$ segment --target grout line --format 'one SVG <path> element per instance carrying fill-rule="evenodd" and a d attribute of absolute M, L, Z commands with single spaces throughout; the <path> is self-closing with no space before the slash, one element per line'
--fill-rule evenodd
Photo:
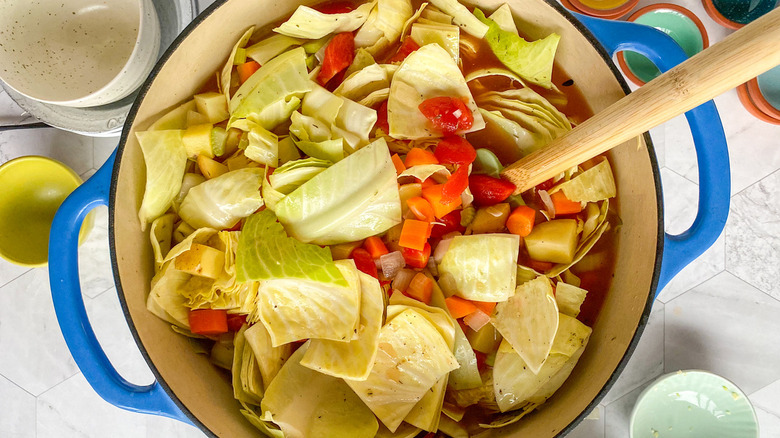
<path fill-rule="evenodd" d="M 4 283 L 0 284 L 0 288 L 4 287 L 9 284 L 15 281 L 33 270 L 35 268 L 28 268 L 26 271 L 11 279 Z"/>
<path fill-rule="evenodd" d="M 0 374 L 1 377 L 9 382 L 14 386 L 18 388 L 32 397 L 37 399 L 37 396 L 36 396 L 9 378 L 2 374 Z"/>
<path fill-rule="evenodd" d="M 55 388 L 56 388 L 72 378 L 79 374 L 81 374 L 81 372 L 77 364 L 77 371 L 73 374 L 67 377 L 66 378 L 47 389 L 37 396 L 36 399 L 38 399 L 46 394 Z"/>

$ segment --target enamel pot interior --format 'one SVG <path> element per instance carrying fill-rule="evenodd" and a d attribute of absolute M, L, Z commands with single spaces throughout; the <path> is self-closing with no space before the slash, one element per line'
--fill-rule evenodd
<path fill-rule="evenodd" d="M 137 213 L 144 192 L 145 170 L 143 158 L 133 132 L 145 129 L 159 116 L 187 99 L 220 68 L 234 43 L 251 24 L 261 27 L 284 18 L 295 9 L 295 1 L 273 0 L 230 0 L 214 5 L 186 30 L 158 65 L 142 90 L 125 127 L 117 156 L 112 187 L 110 234 L 115 274 L 128 321 L 139 345 L 157 378 L 187 415 L 207 433 L 227 437 L 259 436 L 259 432 L 241 416 L 228 376 L 209 362 L 207 357 L 195 353 L 187 338 L 173 332 L 169 325 L 146 310 L 145 303 L 154 271 L 153 256 L 147 232 L 142 232 Z M 628 142 L 610 152 L 618 189 L 617 210 L 622 223 L 616 230 L 616 269 L 588 345 L 574 372 L 561 389 L 536 412 L 509 427 L 495 431 L 494 436 L 552 437 L 571 427 L 585 416 L 612 384 L 630 355 L 647 320 L 660 264 L 661 225 L 659 220 L 660 194 L 655 158 L 646 136 Z M 595 46 L 589 33 L 558 6 L 539 0 L 508 0 L 523 32 L 535 40 L 555 31 L 562 36 L 556 59 L 559 65 L 576 82 L 594 114 L 625 95 L 627 88 L 606 54 Z M 484 0 L 477 5 L 488 10 L 496 9 L 505 0 Z"/>

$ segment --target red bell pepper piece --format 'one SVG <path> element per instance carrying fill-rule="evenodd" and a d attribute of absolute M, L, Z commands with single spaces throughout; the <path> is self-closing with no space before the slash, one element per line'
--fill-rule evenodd
<path fill-rule="evenodd" d="M 508 181 L 498 178 L 491 177 L 487 175 L 477 174 L 469 176 L 469 185 L 474 198 L 475 203 L 484 206 L 494 205 L 507 199 L 513 193 L 516 188 L 514 184 Z"/>
<path fill-rule="evenodd" d="M 240 314 L 229 314 L 227 317 L 227 322 L 228 330 L 232 332 L 238 332 L 245 323 L 247 319 L 246 315 Z"/>
<path fill-rule="evenodd" d="M 361 248 L 355 248 L 350 255 L 350 258 L 353 259 L 358 270 L 371 276 L 378 279 L 378 271 L 375 263 L 373 258 L 369 252 L 365 249 Z"/>
<path fill-rule="evenodd" d="M 377 118 L 376 127 L 384 132 L 384 133 L 389 134 L 389 125 L 388 118 L 387 99 L 377 108 Z"/>
<path fill-rule="evenodd" d="M 454 231 L 458 231 L 462 232 L 466 229 L 460 225 L 461 217 L 461 210 L 455 210 L 438 219 L 441 224 L 437 223 L 432 226 L 431 237 L 435 238 L 439 238 Z"/>
<path fill-rule="evenodd" d="M 401 247 L 402 254 L 406 262 L 406 264 L 414 268 L 421 269 L 425 268 L 427 265 L 430 257 L 431 249 L 430 243 L 425 242 L 423 250 L 417 250 L 405 247 Z"/>
<path fill-rule="evenodd" d="M 410 54 L 421 47 L 410 37 L 404 38 L 404 40 L 395 55 L 394 55 L 386 62 L 388 63 L 401 62 Z"/>
<path fill-rule="evenodd" d="M 437 129 L 446 134 L 452 134 L 460 130 L 466 130 L 472 127 L 473 123 L 473 114 L 462 99 L 444 96 L 426 99 L 418 107 L 423 114 L 433 125 Z"/>
<path fill-rule="evenodd" d="M 440 163 L 454 165 L 467 166 L 475 161 L 476 157 L 476 151 L 472 145 L 463 137 L 452 135 L 448 135 L 439 141 L 434 151 L 434 154 Z"/>
<path fill-rule="evenodd" d="M 354 58 L 354 35 L 350 32 L 345 32 L 335 35 L 328 44 L 325 50 L 321 69 L 317 76 L 318 82 L 324 86 L 339 73 L 347 68 L 352 62 Z"/>

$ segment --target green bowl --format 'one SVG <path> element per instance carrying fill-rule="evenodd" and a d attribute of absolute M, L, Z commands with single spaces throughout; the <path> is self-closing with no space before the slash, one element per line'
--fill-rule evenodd
<path fill-rule="evenodd" d="M 61 204 L 68 195 L 81 184 L 82 180 L 75 172 L 60 162 L 46 157 L 36 156 L 25 156 L 7 162 L 0 166 L 0 184 L 3 194 L 0 198 L 0 257 L 18 265 L 30 267 L 38 267 L 47 265 L 49 233 L 54 215 Z M 93 223 L 92 215 L 88 215 L 80 231 L 80 242 L 84 240 Z"/>
<path fill-rule="evenodd" d="M 668 374 L 661 377 L 643 391 L 633 409 L 630 421 L 631 438 L 698 438 L 705 437 L 758 438 L 759 434 L 756 415 L 752 405 L 746 396 L 736 385 L 724 378 L 705 371 L 689 370 Z"/>

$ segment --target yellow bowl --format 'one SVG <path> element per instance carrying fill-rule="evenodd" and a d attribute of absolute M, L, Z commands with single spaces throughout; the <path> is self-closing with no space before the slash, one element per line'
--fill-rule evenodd
<path fill-rule="evenodd" d="M 7 162 L 0 166 L 0 185 L 4 194 L 0 199 L 0 257 L 18 265 L 30 267 L 38 267 L 47 265 L 49 234 L 53 218 L 60 205 L 68 195 L 82 183 L 81 178 L 72 170 L 60 162 L 46 157 L 36 156 L 25 156 Z M 83 241 L 94 223 L 91 214 L 85 220 L 80 231 L 79 242 Z"/>

